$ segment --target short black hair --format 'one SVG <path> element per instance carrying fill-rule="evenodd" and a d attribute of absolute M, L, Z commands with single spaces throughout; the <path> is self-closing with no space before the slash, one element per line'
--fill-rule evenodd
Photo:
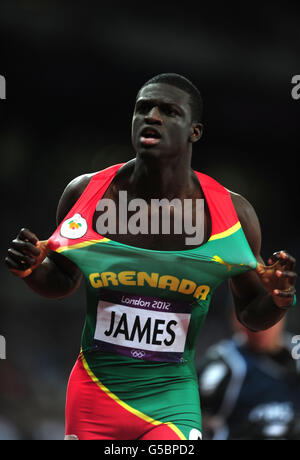
<path fill-rule="evenodd" d="M 151 84 L 160 83 L 165 83 L 169 85 L 174 86 L 184 91 L 189 94 L 190 98 L 190 104 L 191 108 L 192 120 L 193 121 L 201 122 L 203 115 L 203 100 L 200 92 L 196 86 L 189 80 L 185 77 L 179 74 L 175 73 L 164 73 L 155 76 L 149 80 L 143 85 L 141 89 Z"/>

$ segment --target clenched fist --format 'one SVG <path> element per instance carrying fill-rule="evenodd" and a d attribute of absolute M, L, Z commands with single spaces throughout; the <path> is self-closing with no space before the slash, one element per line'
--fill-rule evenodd
<path fill-rule="evenodd" d="M 23 228 L 11 243 L 5 262 L 10 271 L 17 276 L 24 278 L 30 275 L 35 268 L 42 263 L 42 262 L 47 255 L 50 249 L 48 248 L 47 241 L 40 241 L 34 233 L 27 229 Z"/>

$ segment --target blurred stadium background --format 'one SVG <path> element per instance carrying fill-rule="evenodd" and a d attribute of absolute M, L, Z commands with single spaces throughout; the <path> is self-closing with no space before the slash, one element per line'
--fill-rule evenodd
<path fill-rule="evenodd" d="M 191 79 L 203 93 L 205 134 L 194 153 L 193 167 L 215 178 L 228 188 L 245 196 L 253 205 L 260 219 L 263 233 L 263 255 L 265 259 L 277 249 L 285 249 L 299 258 L 299 174 L 297 160 L 300 142 L 299 118 L 300 102 L 291 98 L 291 77 L 300 73 L 299 16 L 293 3 L 267 1 L 260 4 L 242 2 L 233 6 L 227 2 L 196 7 L 190 3 L 154 2 L 143 5 L 139 2 L 101 3 L 97 2 L 29 1 L 3 0 L 0 5 L 0 74 L 5 76 L 7 84 L 7 100 L 0 101 L 1 201 L 1 252 L 3 261 L 9 243 L 23 226 L 30 228 L 43 240 L 54 231 L 56 207 L 61 194 L 69 181 L 82 173 L 95 171 L 133 157 L 130 136 L 132 111 L 137 91 L 147 79 L 161 72 L 178 72 Z M 2 263 L 0 268 L 1 284 L 0 334 L 6 338 L 7 360 L 0 360 L 0 439 L 62 439 L 64 432 L 64 407 L 67 379 L 78 353 L 85 310 L 83 286 L 73 297 L 58 301 L 40 298 L 7 271 Z M 228 311 L 231 300 L 226 286 L 221 286 L 213 300 L 207 322 L 199 341 L 198 356 L 211 344 L 231 333 Z M 295 308 L 288 316 L 288 328 L 292 333 L 300 334 L 300 314 Z"/>

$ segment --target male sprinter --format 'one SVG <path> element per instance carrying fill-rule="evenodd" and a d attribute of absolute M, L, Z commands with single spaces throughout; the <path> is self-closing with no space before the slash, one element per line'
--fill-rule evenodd
<path fill-rule="evenodd" d="M 186 78 L 176 74 L 161 74 L 146 82 L 138 93 L 132 121 L 132 142 L 137 157 L 127 163 L 116 165 L 94 174 L 85 174 L 73 180 L 66 188 L 59 202 L 57 214 L 58 228 L 48 241 L 43 243 L 29 229 L 22 229 L 8 251 L 6 262 L 9 269 L 19 276 L 37 293 L 48 298 L 61 298 L 74 293 L 84 276 L 87 290 L 87 312 L 80 353 L 69 380 L 66 405 L 66 439 L 157 440 L 201 439 L 201 417 L 197 378 L 194 365 L 194 353 L 199 333 L 203 325 L 214 289 L 224 280 L 229 279 L 239 321 L 253 331 L 265 330 L 281 320 L 295 300 L 295 259 L 284 251 L 275 252 L 265 267 L 260 256 L 261 234 L 258 219 L 251 205 L 240 195 L 230 192 L 210 177 L 191 169 L 192 147 L 202 136 L 202 100 L 198 89 Z M 159 224 L 154 231 L 151 225 L 154 217 L 150 206 L 153 199 L 179 200 L 183 207 L 189 199 L 189 213 L 182 215 L 182 223 L 198 221 L 198 203 L 204 200 L 203 239 L 195 244 L 187 244 L 190 233 L 183 224 L 181 233 L 176 232 L 175 211 L 170 213 L 170 231 L 165 235 L 162 223 L 162 213 L 158 213 Z M 146 207 L 140 209 L 141 232 L 130 231 L 136 198 L 145 200 Z M 117 207 L 114 219 L 107 213 L 107 233 L 98 225 L 105 212 L 103 203 L 112 203 Z M 121 212 L 121 195 L 128 205 L 128 213 Z"/>

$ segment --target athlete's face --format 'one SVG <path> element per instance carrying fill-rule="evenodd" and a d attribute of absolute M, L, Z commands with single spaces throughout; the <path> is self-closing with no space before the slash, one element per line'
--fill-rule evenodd
<path fill-rule="evenodd" d="M 136 152 L 140 154 L 164 155 L 165 156 L 182 154 L 188 151 L 195 136 L 192 121 L 191 110 L 189 100 L 189 95 L 184 91 L 176 87 L 163 83 L 149 84 L 141 90 L 138 94 L 135 106 L 132 123 L 132 143 Z"/>

